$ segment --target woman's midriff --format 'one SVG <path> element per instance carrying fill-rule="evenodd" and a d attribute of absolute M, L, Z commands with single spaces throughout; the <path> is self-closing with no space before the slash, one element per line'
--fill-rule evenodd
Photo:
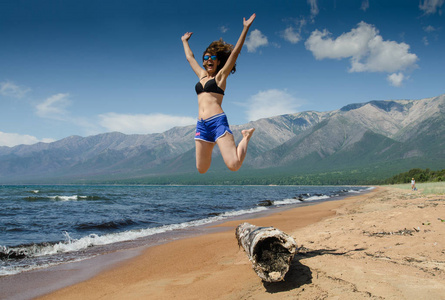
<path fill-rule="evenodd" d="M 199 113 L 198 115 L 199 119 L 206 119 L 218 114 L 223 113 L 223 110 L 221 106 L 223 98 L 223 96 L 214 96 L 214 93 L 203 93 L 199 95 L 198 96 L 198 103 Z"/>

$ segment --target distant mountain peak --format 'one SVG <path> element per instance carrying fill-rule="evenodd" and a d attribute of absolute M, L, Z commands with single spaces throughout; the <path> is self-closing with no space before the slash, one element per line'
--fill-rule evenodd
<path fill-rule="evenodd" d="M 346 112 L 347 111 L 355 110 L 367 105 L 371 105 L 377 108 L 387 112 L 393 111 L 395 110 L 399 112 L 403 112 L 407 107 L 413 106 L 411 102 L 404 104 L 399 101 L 395 100 L 374 100 L 364 103 L 356 103 L 347 105 L 341 108 L 340 111 Z"/>

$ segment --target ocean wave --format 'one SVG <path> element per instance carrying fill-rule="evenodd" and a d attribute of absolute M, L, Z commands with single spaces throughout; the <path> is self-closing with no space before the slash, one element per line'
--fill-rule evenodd
<path fill-rule="evenodd" d="M 64 195 L 46 196 L 40 194 L 39 196 L 27 196 L 23 198 L 24 200 L 31 201 L 47 200 L 58 201 L 68 201 L 89 200 L 108 200 L 108 198 L 101 196 L 96 196 L 94 195 L 90 196 L 74 195 L 66 196 Z"/>
<path fill-rule="evenodd" d="M 107 229 L 112 230 L 121 228 L 137 224 L 136 222 L 130 219 L 122 219 L 122 220 L 93 223 L 92 222 L 86 223 L 82 223 L 75 226 L 75 229 L 86 231 L 89 230 L 97 229 L 104 230 L 102 229 L 109 230 Z"/>
<path fill-rule="evenodd" d="M 29 201 L 33 201 L 46 200 L 50 199 L 48 197 L 40 196 L 26 196 L 28 197 L 24 197 L 23 199 Z"/>
<path fill-rule="evenodd" d="M 325 195 L 314 195 L 316 196 L 312 196 L 305 199 L 305 201 L 311 201 L 322 200 L 331 198 L 333 196 Z"/>
<path fill-rule="evenodd" d="M 288 198 L 290 199 L 286 199 L 280 200 L 272 201 L 273 205 L 279 206 L 284 205 L 289 205 L 293 204 L 300 203 L 305 200 L 301 200 L 297 198 Z"/>
<path fill-rule="evenodd" d="M 314 196 L 309 196 L 304 198 L 302 197 L 296 197 L 288 199 L 273 201 L 273 204 L 278 206 L 285 205 L 290 205 L 299 203 L 304 202 L 314 201 L 319 200 L 327 199 L 331 198 L 331 196 L 325 195 L 316 195 Z"/>
<path fill-rule="evenodd" d="M 249 214 L 267 210 L 265 207 L 258 207 L 256 208 L 227 212 L 207 218 L 180 223 L 167 225 L 151 228 L 132 230 L 102 235 L 92 234 L 83 237 L 79 239 L 73 239 L 68 232 L 65 232 L 65 241 L 56 243 L 48 243 L 25 245 L 10 247 L 0 246 L 0 259 L 4 260 L 13 259 L 22 259 L 32 257 L 38 257 L 78 251 L 94 246 L 99 246 L 134 240 L 158 234 L 205 225 L 232 217 L 239 216 L 245 214 Z"/>
<path fill-rule="evenodd" d="M 230 217 L 239 216 L 245 214 L 249 214 L 258 212 L 268 210 L 266 207 L 255 207 L 257 208 L 253 208 L 244 210 L 235 211 L 231 212 L 226 212 L 221 215 L 222 218 L 226 218 Z"/>
<path fill-rule="evenodd" d="M 67 196 L 63 196 L 57 195 L 55 196 L 49 196 L 49 199 L 63 201 L 76 201 L 80 199 L 78 195 Z"/>
<path fill-rule="evenodd" d="M 298 194 L 298 195 L 292 198 L 285 199 L 281 200 L 277 200 L 273 201 L 269 200 L 264 200 L 260 205 L 265 205 L 264 201 L 270 201 L 272 205 L 280 206 L 281 205 L 290 205 L 299 203 L 303 202 L 323 200 L 329 199 L 335 197 L 343 196 L 348 194 L 349 193 L 361 193 L 366 190 L 360 190 L 348 189 L 350 190 L 342 189 L 344 190 L 335 191 L 327 195 L 318 193 L 313 195 L 309 193 Z"/>
<path fill-rule="evenodd" d="M 68 260 L 43 261 L 38 263 L 31 263 L 33 264 L 23 263 L 14 265 L 2 266 L 0 268 L 0 277 L 3 276 L 13 275 L 25 272 L 34 270 L 45 269 L 49 267 L 65 263 L 70 263 L 79 262 L 92 257 L 97 256 L 98 255 L 93 255 L 88 257 L 82 257 L 72 258 Z"/>
<path fill-rule="evenodd" d="M 78 199 L 85 200 L 109 200 L 109 198 L 101 196 L 97 196 L 94 195 L 90 196 L 78 196 Z"/>

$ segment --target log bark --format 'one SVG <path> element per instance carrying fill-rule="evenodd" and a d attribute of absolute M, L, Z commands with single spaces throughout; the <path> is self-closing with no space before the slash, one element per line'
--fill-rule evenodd
<path fill-rule="evenodd" d="M 272 227 L 260 227 L 247 223 L 242 223 L 236 229 L 236 237 L 240 246 L 242 246 L 252 264 L 253 269 L 262 280 L 268 282 L 275 282 L 282 281 L 289 269 L 292 260 L 295 254 L 297 246 L 295 241 L 292 237 L 281 231 Z"/>

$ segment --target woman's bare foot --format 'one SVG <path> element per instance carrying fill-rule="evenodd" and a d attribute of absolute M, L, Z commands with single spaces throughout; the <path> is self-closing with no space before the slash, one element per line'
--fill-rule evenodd
<path fill-rule="evenodd" d="M 255 130 L 255 128 L 253 128 L 246 130 L 242 130 L 243 139 L 244 138 L 248 140 L 250 139 L 253 134 L 253 133 Z"/>

